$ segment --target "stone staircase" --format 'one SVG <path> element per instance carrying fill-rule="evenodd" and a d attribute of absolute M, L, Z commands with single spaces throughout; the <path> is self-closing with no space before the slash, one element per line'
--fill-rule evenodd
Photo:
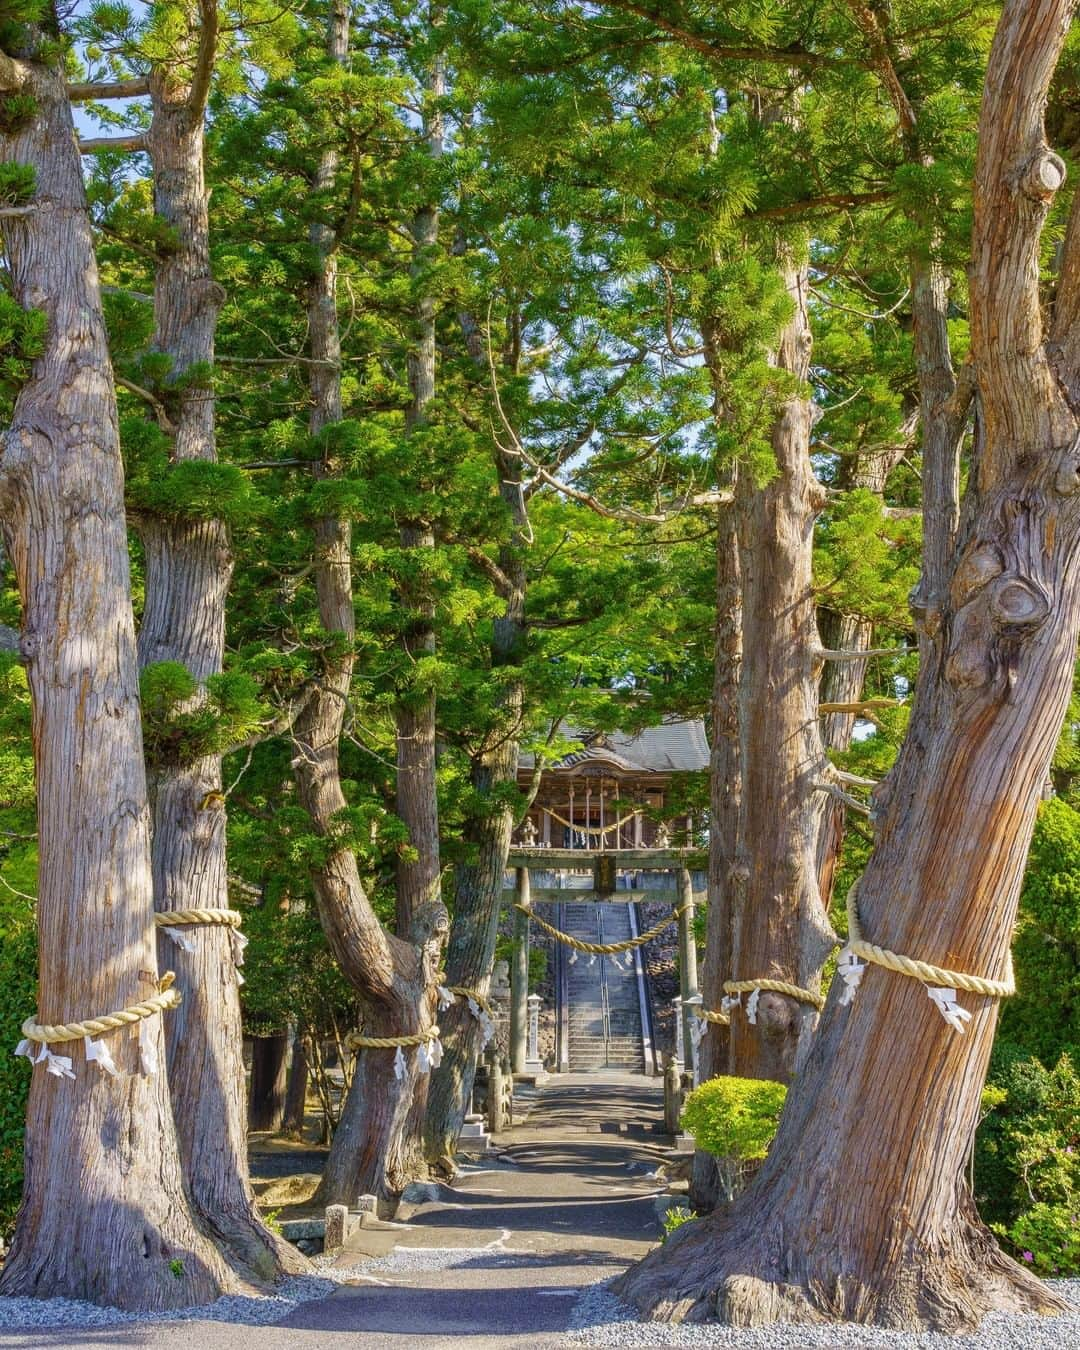
<path fill-rule="evenodd" d="M 569 1070 L 583 1072 L 616 1069 L 629 1072 L 644 1072 L 645 1064 L 638 983 L 634 965 L 628 971 L 610 957 L 597 956 L 591 965 L 589 955 L 581 952 L 572 964 L 567 951 L 566 979 Z M 602 943 L 618 942 L 633 936 L 628 905 L 613 903 L 568 903 L 562 905 L 562 929 L 580 940 Z"/>

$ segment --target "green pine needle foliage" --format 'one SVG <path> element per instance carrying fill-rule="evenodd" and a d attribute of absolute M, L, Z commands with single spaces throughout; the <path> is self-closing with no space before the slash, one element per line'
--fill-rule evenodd
<path fill-rule="evenodd" d="M 223 753 L 259 731 L 270 712 L 255 682 L 247 673 L 229 672 L 209 677 L 202 688 L 183 664 L 172 660 L 148 664 L 140 675 L 144 747 L 150 764 L 189 764 L 205 755 Z"/>
<path fill-rule="evenodd" d="M 36 171 L 33 165 L 20 164 L 13 161 L 0 162 L 0 203 L 10 206 L 27 204 L 33 196 L 36 188 Z"/>

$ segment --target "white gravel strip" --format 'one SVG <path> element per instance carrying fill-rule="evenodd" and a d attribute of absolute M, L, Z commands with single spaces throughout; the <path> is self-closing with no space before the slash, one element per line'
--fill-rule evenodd
<path fill-rule="evenodd" d="M 1073 1311 L 1054 1317 L 996 1313 L 987 1316 L 976 1333 L 953 1335 L 932 1332 L 914 1333 L 885 1330 L 849 1323 L 817 1327 L 774 1324 L 762 1328 L 739 1329 L 717 1325 L 677 1325 L 639 1321 L 636 1312 L 610 1293 L 607 1281 L 588 1288 L 572 1310 L 568 1344 L 650 1350 L 661 1347 L 708 1348 L 712 1350 L 1066 1350 L 1080 1346 L 1080 1279 L 1048 1281 L 1072 1306 Z"/>
<path fill-rule="evenodd" d="M 333 1257 L 315 1257 L 313 1262 L 320 1274 L 290 1277 L 278 1283 L 271 1294 L 227 1295 L 210 1304 L 156 1312 L 132 1313 L 79 1300 L 59 1298 L 43 1300 L 18 1297 L 0 1297 L 0 1330 L 31 1329 L 54 1327 L 101 1327 L 125 1324 L 204 1320 L 256 1326 L 273 1324 L 286 1317 L 301 1304 L 329 1297 L 338 1286 L 353 1280 L 422 1271 L 437 1271 L 495 1253 L 499 1243 L 479 1248 L 398 1248 L 384 1257 L 367 1260 L 355 1268 L 332 1268 Z"/>

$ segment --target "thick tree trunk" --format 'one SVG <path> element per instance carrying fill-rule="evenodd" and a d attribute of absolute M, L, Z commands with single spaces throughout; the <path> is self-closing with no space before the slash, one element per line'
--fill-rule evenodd
<path fill-rule="evenodd" d="M 263 1279 L 308 1267 L 299 1253 L 260 1221 L 249 1182 L 241 1022 L 232 930 L 222 925 L 185 928 L 190 952 L 162 932 L 158 941 L 161 962 L 175 967 L 185 1002 L 167 1025 L 168 1070 L 185 1176 L 196 1213 L 245 1270 Z M 175 246 L 157 262 L 154 349 L 172 358 L 168 381 L 179 387 L 165 396 L 175 433 L 171 461 L 215 461 L 215 401 L 209 380 L 191 380 L 189 371 L 213 366 L 215 325 L 224 294 L 211 275 L 202 105 L 193 106 L 191 85 L 165 67 L 151 76 L 152 117 L 148 135 L 156 215 L 174 231 Z M 222 520 L 145 516 L 138 522 L 145 553 L 146 602 L 137 644 L 140 667 L 165 660 L 182 663 L 200 685 L 223 668 L 225 610 L 232 565 L 228 531 Z M 156 909 L 162 911 L 228 907 L 225 812 L 220 754 L 194 760 L 148 763 Z M 203 29 L 202 58 L 209 63 L 214 35 Z M 195 707 L 206 696 L 200 689 L 191 702 Z"/>
<path fill-rule="evenodd" d="M 743 848 L 748 866 L 746 888 L 734 920 L 732 978 L 740 981 L 761 977 L 783 980 L 816 992 L 833 937 L 818 888 L 816 849 L 825 800 L 813 787 L 824 778 L 827 766 L 817 719 L 817 678 L 814 653 L 818 643 L 811 571 L 814 520 L 823 503 L 823 493 L 813 474 L 809 454 L 812 408 L 808 396 L 790 396 L 779 409 L 771 435 L 778 473 L 763 489 L 743 474 L 737 489 L 743 628 L 740 710 Z M 747 994 L 731 1015 L 731 1073 L 788 1082 L 805 1057 L 818 1018 L 814 1006 L 781 994 L 761 992 L 754 1026 L 746 1015 Z M 775 361 L 780 369 L 804 381 L 808 373 L 811 339 L 806 309 L 806 268 L 785 258 L 781 266 L 795 312 L 781 334 Z"/>
<path fill-rule="evenodd" d="M 292 1061 L 289 1069 L 282 1126 L 282 1132 L 286 1137 L 297 1140 L 302 1139 L 306 1115 L 307 1094 L 310 1071 L 306 1038 L 298 1033 L 292 1041 Z"/>
<path fill-rule="evenodd" d="M 397 770 L 396 812 L 408 829 L 413 855 L 398 862 L 396 918 L 399 932 L 406 931 L 418 906 L 440 898 L 440 862 L 436 767 L 436 695 L 424 678 L 405 690 L 396 710 Z M 407 359 L 410 405 L 405 417 L 410 432 L 423 426 L 436 391 L 436 306 L 427 281 L 438 243 L 440 212 L 436 201 L 419 208 L 412 222 L 413 254 L 410 279 L 417 292 L 413 342 Z M 401 604 L 410 621 L 403 637 L 403 646 L 411 664 L 436 654 L 434 625 L 435 609 L 423 557 L 410 567 L 420 575 L 401 587 Z M 438 160 L 443 148 L 443 117 L 436 101 L 446 92 L 441 58 L 435 56 L 425 90 L 430 106 L 425 109 L 423 133 L 428 155 Z M 425 520 L 407 522 L 401 529 L 401 549 L 429 552 L 436 546 L 432 529 Z M 418 481 L 413 487 L 420 492 L 424 485 Z"/>
<path fill-rule="evenodd" d="M 400 858 L 397 865 L 396 933 L 408 933 L 420 911 L 442 901 L 437 774 L 437 702 L 435 690 L 420 664 L 436 656 L 435 605 L 429 572 L 436 541 L 430 522 L 421 518 L 404 523 L 400 533 L 401 548 L 418 556 L 406 565 L 411 578 L 400 586 L 399 599 L 408 625 L 401 641 L 411 667 L 420 666 L 420 678 L 407 677 L 396 710 L 396 813 L 407 828 L 412 855 Z M 405 416 L 409 432 L 422 427 L 436 392 L 436 304 L 428 280 L 438 246 L 440 213 L 437 199 L 417 210 L 412 222 L 413 252 L 410 273 L 416 296 L 415 333 L 407 364 L 411 402 Z M 445 94 L 444 60 L 439 52 L 432 58 L 426 81 L 422 136 L 429 156 L 437 160 L 443 153 L 443 112 L 437 101 Z M 419 1162 L 423 1155 L 423 1133 L 431 1075 L 423 1074 L 414 1079 L 412 1101 L 403 1126 L 402 1154 Z M 442 19 L 437 6 L 428 8 L 428 23 L 433 33 Z M 412 486 L 418 493 L 429 489 L 421 475 Z"/>
<path fill-rule="evenodd" d="M 734 506 L 723 506 L 718 509 L 716 560 L 717 609 L 711 718 L 709 858 L 705 956 L 702 975 L 703 1006 L 718 1011 L 723 995 L 722 985 L 732 968 L 733 916 L 741 907 L 748 874 L 740 849 L 741 782 L 740 773 L 739 690 L 742 639 L 739 558 Z M 719 1198 L 719 1179 L 715 1156 L 701 1149 L 695 1152 L 690 1191 L 691 1202 L 699 1214 L 713 1210 Z M 701 1082 L 727 1072 L 730 1048 L 729 1027 L 709 1022 L 698 1047 Z"/>
<path fill-rule="evenodd" d="M 514 817 L 505 792 L 516 783 L 520 735 L 524 708 L 524 690 L 520 677 L 508 678 L 501 697 L 500 716 L 489 732 L 489 745 L 475 759 L 470 780 L 482 812 L 468 821 L 464 835 L 473 855 L 455 869 L 454 912 L 447 952 L 447 983 L 487 993 L 493 963 L 504 879 Z M 443 1061 L 433 1076 L 424 1131 L 428 1160 L 437 1161 L 453 1156 L 470 1101 L 480 1049 L 479 1023 L 460 999 L 440 1016 L 447 1037 Z M 495 621 L 490 654 L 493 672 L 520 666 L 524 639 L 526 506 L 521 494 L 521 458 L 496 453 L 501 494 L 513 521 L 511 541 L 500 552 L 500 569 L 507 583 L 506 613 Z"/>
<path fill-rule="evenodd" d="M 248 1123 L 252 1131 L 271 1132 L 278 1130 L 283 1120 L 287 1075 L 286 1066 L 288 1042 L 287 1033 L 283 1032 L 267 1036 L 255 1036 L 252 1041 L 251 1078 L 249 1098 Z"/>
<path fill-rule="evenodd" d="M 1037 804 L 1071 687 L 1080 619 L 1080 458 L 1077 417 L 1067 401 L 1080 394 L 1080 308 L 1070 301 L 1080 292 L 1080 227 L 1071 231 L 1052 351 L 1061 364 L 1054 370 L 1041 326 L 1038 257 L 1042 223 L 1064 168 L 1045 148 L 1042 119 L 1045 96 L 1074 8 L 1073 0 L 1007 0 L 991 52 L 981 115 L 971 287 L 972 347 L 986 430 L 941 618 L 920 677 L 911 729 L 893 772 L 878 793 L 878 843 L 858 890 L 866 937 L 887 949 L 999 980 L 1007 970 L 1010 936 Z M 958 1001 L 972 1015 L 962 1035 L 946 1024 L 918 981 L 871 965 L 851 1006 L 832 994 L 807 1065 L 793 1086 L 774 1147 L 756 1183 L 729 1212 L 688 1228 L 624 1279 L 623 1294 L 660 1317 L 715 1316 L 737 1323 L 845 1318 L 899 1327 L 956 1330 L 973 1326 L 988 1309 L 1060 1311 L 1062 1300 L 1002 1253 L 974 1211 L 965 1175 L 996 1018 L 995 1000 L 962 993 Z"/>
<path fill-rule="evenodd" d="M 18 578 L 23 608 L 23 648 L 31 691 L 39 832 L 39 1020 L 54 1024 L 91 1017 L 139 1001 L 158 986 L 148 809 L 142 754 L 135 645 L 115 401 L 76 135 L 58 69 L 2 59 L 5 90 L 32 94 L 37 105 L 22 127 L 4 137 L 4 159 L 36 169 L 35 211 L 4 223 L 5 249 L 14 296 L 48 316 L 45 348 L 20 392 L 0 462 L 0 501 L 6 543 Z M 219 1253 L 195 1225 L 185 1192 L 164 1064 L 166 1012 L 141 1023 L 163 1066 L 155 1075 L 141 1072 L 137 1030 L 109 1033 L 104 1039 L 120 1072 L 115 1078 L 86 1060 L 81 1041 L 53 1047 L 73 1060 L 74 1081 L 34 1069 L 28 1111 L 24 1199 L 0 1291 L 10 1295 L 63 1296 L 129 1308 L 158 1309 L 207 1302 L 235 1284 Z"/>
<path fill-rule="evenodd" d="M 437 901 L 421 905 L 396 937 L 385 932 L 363 889 L 354 852 L 339 844 L 311 871 L 320 920 L 336 960 L 367 1006 L 364 1034 L 391 1036 L 416 1034 L 435 1023 L 435 978 L 449 919 Z M 348 519 L 329 515 L 315 522 L 314 575 L 321 627 L 341 640 L 327 648 L 318 688 L 296 723 L 294 768 L 299 799 L 318 832 L 332 842 L 347 802 L 340 783 L 339 750 L 354 664 L 355 617 L 352 598 L 351 529 Z M 410 1137 L 405 1129 L 419 1076 L 415 1048 L 404 1051 L 407 1068 L 401 1079 L 394 1072 L 394 1051 L 364 1050 L 360 1056 L 318 1195 L 321 1203 L 354 1203 L 358 1193 L 374 1194 L 390 1209 L 408 1180 L 422 1168 L 419 1120 Z M 316 221 L 310 234 L 318 265 L 309 290 L 308 308 L 311 354 L 311 433 L 316 437 L 342 418 L 341 353 L 336 298 L 338 241 L 328 225 Z M 349 12 L 344 0 L 335 0 L 328 27 L 328 57 L 344 66 L 349 46 Z M 315 181 L 315 192 L 325 192 L 333 183 L 337 167 L 337 150 L 328 146 L 321 159 Z M 337 472 L 328 447 L 317 472 L 327 477 Z"/>
<path fill-rule="evenodd" d="M 716 617 L 711 715 L 710 786 L 710 814 L 706 940 L 701 989 L 705 1009 L 719 1010 L 723 996 L 723 984 L 733 967 L 733 937 L 735 914 L 741 909 L 747 878 L 745 859 L 740 851 L 742 790 L 740 756 L 739 693 L 742 648 L 742 599 L 736 507 L 732 504 L 718 507 L 715 575 Z M 726 416 L 722 332 L 714 319 L 707 318 L 702 321 L 705 360 L 713 385 L 713 416 L 719 426 Z M 711 1212 L 719 1199 L 719 1176 L 715 1156 L 699 1148 L 695 1153 L 690 1184 L 690 1200 L 698 1213 Z M 727 1072 L 730 1050 L 729 1027 L 707 1022 L 698 1049 L 701 1082 Z M 717 466 L 721 476 L 734 490 L 738 470 Z"/>

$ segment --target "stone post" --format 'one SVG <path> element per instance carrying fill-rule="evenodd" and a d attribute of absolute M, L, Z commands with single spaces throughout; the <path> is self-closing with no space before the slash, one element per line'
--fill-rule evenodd
<path fill-rule="evenodd" d="M 343 1247 L 348 1235 L 349 1211 L 346 1205 L 340 1204 L 334 1204 L 326 1207 L 325 1212 L 324 1250 L 328 1252 Z"/>
<path fill-rule="evenodd" d="M 540 994 L 533 994 L 528 997 L 528 1022 L 527 1063 L 530 1069 L 542 1068 L 539 1052 L 539 1014 L 542 1001 Z"/>
<path fill-rule="evenodd" d="M 694 1069 L 696 1082 L 697 1056 L 694 1049 L 695 1042 L 692 1034 L 694 1018 L 693 1003 L 700 1000 L 698 986 L 697 957 L 693 931 L 694 909 L 692 876 L 689 870 L 680 868 L 677 872 L 677 885 L 679 916 L 680 985 L 683 1043 L 688 1056 L 682 1061 Z"/>
<path fill-rule="evenodd" d="M 511 1065 L 514 1073 L 525 1073 L 527 1055 L 526 1038 L 526 1002 L 528 994 L 529 940 L 530 921 L 528 916 L 515 908 L 513 915 L 510 1016 L 509 1034 Z M 527 907 L 530 903 L 530 878 L 528 868 L 516 868 L 516 902 Z"/>
<path fill-rule="evenodd" d="M 487 1128 L 492 1135 L 501 1133 L 504 1127 L 504 1093 L 503 1074 L 497 1050 L 489 1054 L 487 1065 Z"/>

